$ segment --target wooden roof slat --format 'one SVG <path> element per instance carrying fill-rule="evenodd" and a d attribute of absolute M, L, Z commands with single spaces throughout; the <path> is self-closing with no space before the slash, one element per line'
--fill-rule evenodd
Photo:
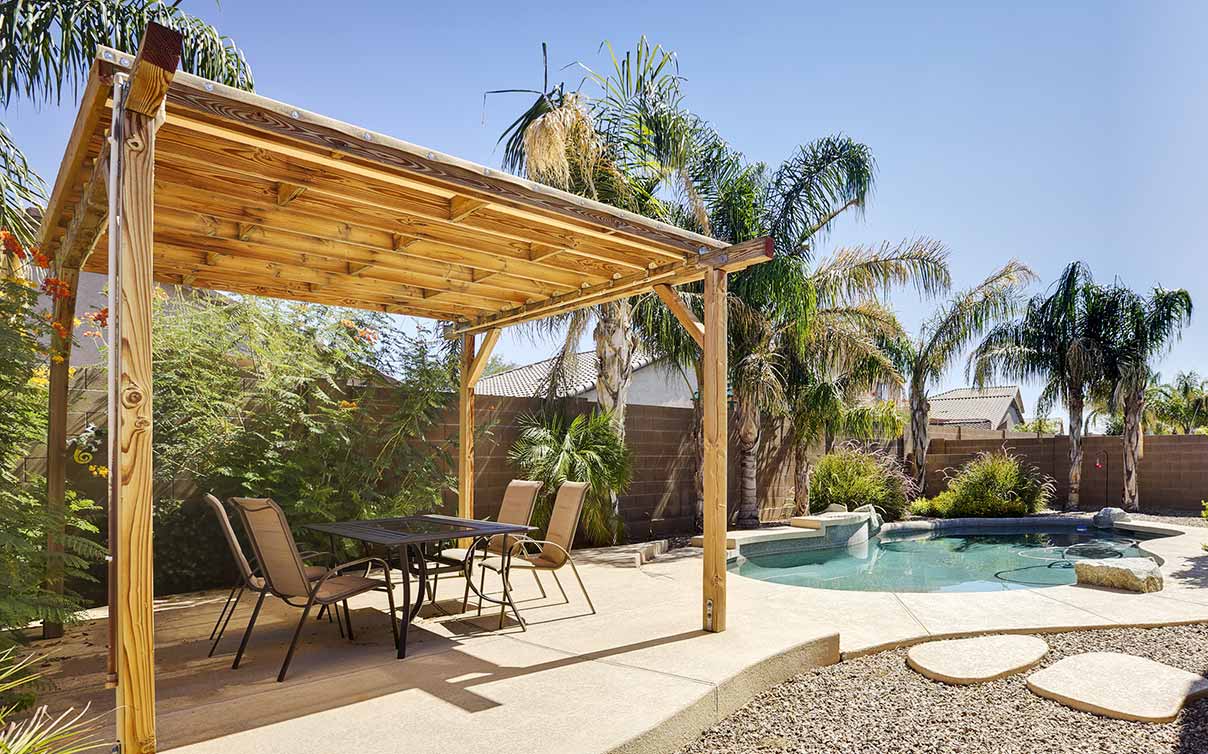
<path fill-rule="evenodd" d="M 609 248 L 559 229 L 524 224 L 513 217 L 489 211 L 486 204 L 476 203 L 473 210 L 461 204 L 455 220 L 451 199 L 420 195 L 400 190 L 386 182 L 374 182 L 364 177 L 294 164 L 288 159 L 268 151 L 271 141 L 264 146 L 241 144 L 214 135 L 204 144 L 189 138 L 181 139 L 179 131 L 167 126 L 161 130 L 161 156 L 164 161 L 188 165 L 189 169 L 227 169 L 269 183 L 285 180 L 298 181 L 312 191 L 361 211 L 375 210 L 425 221 L 431 225 L 446 226 L 446 232 L 455 235 L 473 231 L 485 239 L 493 236 L 498 241 L 527 245 L 534 242 L 554 246 L 600 261 L 607 276 L 630 269 L 646 268 L 648 258 L 628 249 Z M 174 118 L 170 124 L 179 127 L 183 121 Z"/>
<path fill-rule="evenodd" d="M 408 236 L 448 246 L 473 255 L 485 253 L 526 263 L 532 279 L 566 283 L 586 275 L 594 283 L 633 271 L 631 267 L 596 260 L 586 257 L 549 259 L 529 265 L 530 244 L 512 241 L 435 221 L 384 208 L 365 205 L 347 206 L 320 192 L 306 192 L 286 207 L 277 206 L 270 182 L 231 173 L 211 165 L 178 163 L 175 155 L 169 155 L 157 171 L 157 180 L 173 185 L 166 190 L 178 193 L 187 206 L 242 205 L 249 208 L 247 214 L 262 218 L 267 225 L 271 218 L 279 218 L 278 227 L 288 223 L 292 228 L 313 227 L 307 216 L 329 227 L 345 226 Z"/>

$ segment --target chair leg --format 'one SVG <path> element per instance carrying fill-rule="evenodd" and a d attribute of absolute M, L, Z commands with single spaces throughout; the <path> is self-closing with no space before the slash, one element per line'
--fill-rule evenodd
<path fill-rule="evenodd" d="M 209 637 L 210 640 L 214 640 L 219 630 L 227 611 L 231 606 L 232 599 L 235 598 L 237 592 L 241 591 L 244 585 L 241 581 L 233 586 L 227 597 L 222 610 L 219 615 Z"/>
<path fill-rule="evenodd" d="M 304 608 L 303 613 L 297 625 L 282 666 L 277 679 L 278 682 L 283 682 L 297 645 L 300 635 L 313 603 L 313 596 L 307 603 Z"/>
<path fill-rule="evenodd" d="M 550 571 L 561 594 L 564 602 L 564 604 L 569 604 L 569 599 L 562 585 L 558 576 L 557 571 Z"/>
<path fill-rule="evenodd" d="M 267 592 L 262 590 L 258 599 L 245 631 L 238 650 L 232 665 L 232 669 L 238 668 L 247 645 L 254 626 Z"/>
<path fill-rule="evenodd" d="M 393 586 L 387 569 L 386 578 L 386 588 L 391 626 L 393 638 L 396 648 L 396 654 L 400 644 L 395 601 L 394 603 Z"/>
<path fill-rule="evenodd" d="M 533 576 L 539 588 L 542 600 L 547 597 L 545 590 L 541 581 L 538 575 L 538 570 L 534 568 L 532 571 Z"/>
<path fill-rule="evenodd" d="M 596 610 L 588 593 L 575 564 L 572 558 L 567 558 L 572 568 L 572 571 L 576 577 L 582 592 L 588 604 L 592 614 L 596 614 Z"/>
<path fill-rule="evenodd" d="M 212 657 L 232 617 L 244 591 L 244 587 L 240 585 L 228 610 L 220 628 L 216 631 L 216 636 L 212 633 L 211 637 L 213 641 L 207 657 Z"/>
<path fill-rule="evenodd" d="M 349 641 L 353 641 L 355 639 L 351 620 L 351 616 L 347 600 L 344 600 L 343 603 L 345 619 Z"/>
<path fill-rule="evenodd" d="M 483 605 L 481 596 L 485 588 L 485 574 L 486 570 L 485 565 L 480 565 L 480 577 L 479 596 L 477 612 L 477 616 L 482 616 L 482 607 Z"/>

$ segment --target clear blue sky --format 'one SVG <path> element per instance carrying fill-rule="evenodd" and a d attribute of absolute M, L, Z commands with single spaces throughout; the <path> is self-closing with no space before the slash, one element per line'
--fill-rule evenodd
<path fill-rule="evenodd" d="M 575 60 L 603 66 L 602 40 L 626 50 L 643 34 L 678 53 L 691 109 L 713 122 L 748 157 L 776 164 L 798 144 L 828 133 L 844 132 L 870 145 L 879 166 L 875 193 L 863 220 L 843 219 L 825 246 L 929 235 L 950 245 L 955 283 L 968 286 L 1013 255 L 1032 266 L 1046 283 L 1072 258 L 1085 259 L 1102 281 L 1118 277 L 1133 287 L 1187 287 L 1202 310 L 1161 367 L 1167 377 L 1179 369 L 1208 370 L 1208 271 L 1204 262 L 1208 190 L 1208 66 L 1202 64 L 1208 5 L 1199 2 L 971 3 L 677 3 L 533 3 L 255 2 L 191 0 L 185 6 L 234 37 L 247 52 L 262 94 L 482 163 L 498 165 L 495 139 L 526 100 L 500 97 L 481 103 L 486 89 L 540 86 L 540 42 L 550 42 L 553 75 L 577 81 L 577 73 L 557 69 Z M 36 111 L 25 103 L 4 119 L 43 174 L 51 180 L 67 139 L 73 107 Z M 510 335 L 499 346 L 502 357 L 519 362 L 542 358 L 553 346 Z M 932 307 L 905 291 L 892 302 L 912 330 Z M 946 383 L 960 385 L 964 375 L 957 368 Z M 1037 390 L 1025 385 L 1029 414 Z"/>

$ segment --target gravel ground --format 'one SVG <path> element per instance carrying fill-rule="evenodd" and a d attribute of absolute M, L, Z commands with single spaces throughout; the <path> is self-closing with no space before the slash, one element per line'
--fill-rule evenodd
<path fill-rule="evenodd" d="M 1151 521 L 1161 523 L 1169 523 L 1177 525 L 1192 527 L 1208 527 L 1208 520 L 1198 514 L 1182 512 L 1159 512 L 1144 514 L 1131 514 L 1132 517 L 1142 521 Z"/>
<path fill-rule="evenodd" d="M 990 752 L 1007 754 L 1201 754 L 1208 752 L 1208 697 L 1187 705 L 1176 721 L 1166 724 L 1124 722 L 1077 711 L 1030 693 L 1025 684 L 1027 672 L 986 684 L 951 686 L 927 679 L 906 666 L 905 648 L 847 661 L 806 672 L 764 693 L 682 750 L 680 754 L 771 754 L 782 752 L 821 754 L 921 754 Z M 1052 649 L 1040 665 L 1086 651 L 1118 651 L 1143 656 L 1197 673 L 1208 674 L 1208 624 L 1154 629 L 1117 629 L 1042 635 Z"/>

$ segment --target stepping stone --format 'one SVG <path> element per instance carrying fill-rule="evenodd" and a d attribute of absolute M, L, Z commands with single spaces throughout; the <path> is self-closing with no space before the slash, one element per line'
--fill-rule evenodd
<path fill-rule="evenodd" d="M 1147 722 L 1168 722 L 1174 719 L 1186 702 L 1208 694 L 1208 678 L 1144 658 L 1114 652 L 1094 652 L 1067 657 L 1029 676 L 1026 683 L 1032 692 L 1076 709 L 1119 719 Z"/>
<path fill-rule="evenodd" d="M 1025 670 L 1040 661 L 1049 650 L 1047 643 L 1039 637 L 1024 635 L 994 635 L 963 639 L 935 641 L 914 646 L 908 651 L 907 659 L 909 666 L 928 678 L 951 684 L 969 684 L 995 680 Z"/>

